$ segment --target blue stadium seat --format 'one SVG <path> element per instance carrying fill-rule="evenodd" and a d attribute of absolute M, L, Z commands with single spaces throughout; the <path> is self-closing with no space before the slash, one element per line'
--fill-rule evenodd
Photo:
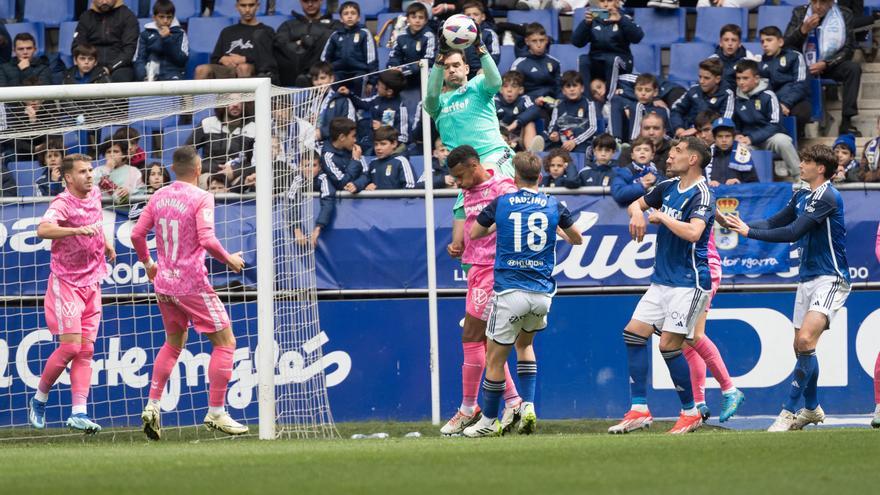
<path fill-rule="evenodd" d="M 15 0 L 0 0 L 0 19 L 9 19 L 14 18 L 15 14 Z"/>
<path fill-rule="evenodd" d="M 554 9 L 546 9 L 544 10 L 535 10 L 521 11 L 513 10 L 509 11 L 507 19 L 511 23 L 522 24 L 535 22 L 539 23 L 547 29 L 547 34 L 555 41 L 559 42 L 559 24 L 558 11 Z"/>
<path fill-rule="evenodd" d="M 755 40 L 759 42 L 760 38 L 757 33 L 763 28 L 767 26 L 776 26 L 784 33 L 791 17 L 793 7 L 788 5 L 762 5 L 758 9 Z"/>
<path fill-rule="evenodd" d="M 670 61 L 669 78 L 671 81 L 689 84 L 697 79 L 698 67 L 698 63 L 706 58 L 715 51 L 714 45 L 706 43 L 690 42 L 688 43 L 676 43 L 671 45 L 670 50 Z"/>
<path fill-rule="evenodd" d="M 401 13 L 383 13 L 378 15 L 376 31 L 375 34 L 378 35 L 385 23 L 398 17 Z M 379 41 L 379 46 L 386 46 L 393 30 L 393 23 L 384 31 Z"/>
<path fill-rule="evenodd" d="M 660 47 L 656 45 L 644 44 L 637 44 L 630 47 L 633 55 L 634 65 L 634 71 L 637 73 L 650 73 L 656 75 L 661 74 L 661 64 Z"/>
<path fill-rule="evenodd" d="M 503 74 L 509 70 L 513 62 L 516 58 L 514 48 L 514 46 L 510 45 L 501 45 L 501 53 L 500 60 L 498 66 L 500 73 Z"/>
<path fill-rule="evenodd" d="M 778 1 L 779 5 L 782 5 L 794 7 L 800 6 L 805 4 L 806 3 L 800 0 L 780 0 Z M 865 2 L 866 6 L 869 2 Z"/>
<path fill-rule="evenodd" d="M 47 27 L 56 28 L 63 22 L 74 20 L 74 11 L 73 0 L 26 0 L 24 10 L 24 20 L 30 22 L 43 22 Z"/>
<path fill-rule="evenodd" d="M 141 133 L 138 145 L 149 154 L 153 151 L 152 138 L 152 133 L 144 121 L 133 121 L 127 125 Z M 113 133 L 123 126 L 121 125 L 103 127 L 100 131 L 100 142 L 104 142 L 112 137 Z"/>
<path fill-rule="evenodd" d="M 791 137 L 796 149 L 798 145 L 797 134 L 797 127 L 796 118 L 793 116 L 782 116 L 782 125 L 785 129 L 787 134 Z"/>
<path fill-rule="evenodd" d="M 212 15 L 215 16 L 239 18 L 239 14 L 236 8 L 236 0 L 215 0 L 214 7 Z"/>
<path fill-rule="evenodd" d="M 642 28 L 645 33 L 645 36 L 640 43 L 667 46 L 672 44 L 685 41 L 685 25 L 686 9 L 665 9 L 643 8 L 634 9 L 634 19 Z"/>
<path fill-rule="evenodd" d="M 752 156 L 757 174 L 760 182 L 764 182 L 766 183 L 773 182 L 773 154 L 771 151 L 759 150 L 752 150 Z"/>
<path fill-rule="evenodd" d="M 361 22 L 363 23 L 365 19 L 376 19 L 378 15 L 387 11 L 387 0 L 362 0 L 358 1 L 361 11 Z"/>
<path fill-rule="evenodd" d="M 14 39 L 17 34 L 24 32 L 32 34 L 37 41 L 37 54 L 41 55 L 45 53 L 45 46 L 44 25 L 39 22 L 23 22 L 21 23 L 16 23 L 6 24 L 6 27 L 10 35 L 10 39 Z"/>
<path fill-rule="evenodd" d="M 138 16 L 140 15 L 139 10 L 139 0 L 124 0 L 124 4 L 136 15 L 134 16 Z M 175 4 L 176 6 L 176 1 Z"/>
<path fill-rule="evenodd" d="M 821 121 L 824 115 L 824 106 L 823 97 L 822 82 L 820 79 L 810 78 L 811 96 L 811 121 Z"/>
<path fill-rule="evenodd" d="M 390 53 L 390 49 L 380 45 L 377 49 L 378 62 L 380 68 L 386 68 L 387 64 Z"/>
<path fill-rule="evenodd" d="M 721 28 L 727 24 L 734 24 L 739 25 L 742 29 L 744 34 L 743 38 L 746 39 L 748 34 L 748 10 L 740 8 L 712 7 L 702 7 L 697 10 L 696 26 L 694 40 L 703 42 L 712 43 L 717 45 Z"/>
<path fill-rule="evenodd" d="M 81 152 L 80 147 L 80 131 L 71 131 L 63 134 L 63 144 L 67 154 L 73 154 Z"/>
<path fill-rule="evenodd" d="M 258 16 L 257 19 L 260 22 L 270 27 L 274 30 L 277 31 L 280 26 L 285 22 L 292 18 L 286 15 L 272 15 L 270 16 Z"/>
<path fill-rule="evenodd" d="M 193 132 L 193 128 L 189 126 L 173 127 L 164 129 L 162 135 L 162 147 L 161 160 L 163 164 L 170 165 L 173 161 L 173 152 L 179 147 L 184 145 Z"/>
<path fill-rule="evenodd" d="M 420 155 L 415 155 L 408 157 L 410 163 L 414 170 L 414 174 L 417 182 L 422 175 L 424 171 L 424 156 Z"/>
<path fill-rule="evenodd" d="M 880 10 L 880 0 L 865 0 L 864 3 L 864 7 L 866 11 Z"/>
<path fill-rule="evenodd" d="M 43 171 L 39 162 L 33 161 L 25 162 L 10 162 L 9 169 L 13 174 L 17 187 L 17 192 L 19 197 L 26 197 L 35 196 L 37 189 L 35 185 L 37 179 L 42 175 Z"/>
<path fill-rule="evenodd" d="M 200 15 L 201 0 L 174 0 L 175 10 L 175 16 L 181 23 L 185 23 L 190 18 Z M 149 14 L 152 15 L 152 4 L 155 3 L 151 1 L 151 8 Z"/>
<path fill-rule="evenodd" d="M 291 15 L 291 12 L 296 12 L 300 14 L 303 14 L 300 0 L 276 0 L 275 5 L 275 10 L 276 14 Z M 321 2 L 321 11 L 322 13 L 326 12 L 326 6 L 327 2 Z"/>
<path fill-rule="evenodd" d="M 752 42 L 746 42 L 742 43 L 743 47 L 749 52 L 759 57 L 763 55 L 763 50 L 761 44 L 757 40 Z"/>
<path fill-rule="evenodd" d="M 190 52 L 212 53 L 216 43 L 220 30 L 233 24 L 233 19 L 228 17 L 195 17 L 189 20 L 187 32 L 189 40 Z"/>
<path fill-rule="evenodd" d="M 72 56 L 71 49 L 71 45 L 73 40 L 73 36 L 78 22 L 74 21 L 62 22 L 59 27 L 59 54 L 67 56 Z"/>
<path fill-rule="evenodd" d="M 556 58 L 560 61 L 561 71 L 564 72 L 569 70 L 573 70 L 577 71 L 579 69 L 578 64 L 579 57 L 583 54 L 589 53 L 588 47 L 578 48 L 573 45 L 567 44 L 554 44 L 550 46 L 550 55 Z"/>
<path fill-rule="evenodd" d="M 150 23 L 154 22 L 152 18 L 148 17 L 146 18 L 139 18 L 138 20 L 140 32 L 144 30 L 146 25 Z"/>

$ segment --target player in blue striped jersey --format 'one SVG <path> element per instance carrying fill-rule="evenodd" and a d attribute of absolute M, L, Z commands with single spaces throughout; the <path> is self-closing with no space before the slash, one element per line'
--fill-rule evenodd
<path fill-rule="evenodd" d="M 819 404 L 817 384 L 819 371 L 815 350 L 822 333 L 828 329 L 837 311 L 843 306 L 850 291 L 850 278 L 846 255 L 846 231 L 842 197 L 830 181 L 837 168 L 834 152 L 829 146 L 815 145 L 801 152 L 800 177 L 811 186 L 795 192 L 791 200 L 782 210 L 766 220 L 748 225 L 736 216 L 728 215 L 719 216 L 719 223 L 748 238 L 773 242 L 798 242 L 800 264 L 798 285 L 793 317 L 795 332 L 794 346 L 797 357 L 789 398 L 784 405 L 782 411 L 768 431 L 784 431 L 801 429 L 807 425 L 824 421 L 825 415 Z M 806 407 L 795 413 L 802 394 Z"/>
<path fill-rule="evenodd" d="M 534 432 L 537 420 L 534 403 L 537 368 L 533 346 L 534 333 L 547 327 L 547 317 L 556 287 L 552 274 L 556 261 L 555 249 L 557 229 L 571 244 L 582 244 L 582 238 L 569 211 L 555 198 L 538 191 L 542 165 L 541 159 L 532 153 L 519 153 L 514 157 L 515 181 L 519 191 L 498 197 L 481 211 L 470 233 L 472 239 L 484 237 L 497 228 L 496 253 L 494 267 L 494 306 L 486 328 L 487 344 L 486 367 L 482 398 L 482 419 L 463 430 L 463 435 L 470 437 L 495 436 L 502 434 L 502 425 L 497 419 L 501 399 L 505 386 L 504 366 L 512 346 L 516 347 L 519 390 L 522 399 L 518 432 L 528 434 Z"/>

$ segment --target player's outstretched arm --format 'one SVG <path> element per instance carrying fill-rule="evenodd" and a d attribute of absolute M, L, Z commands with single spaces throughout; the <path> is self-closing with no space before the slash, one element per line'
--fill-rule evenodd
<path fill-rule="evenodd" d="M 645 209 L 646 210 L 650 208 L 643 196 L 629 205 L 628 209 L 628 213 L 630 217 L 629 231 L 632 239 L 638 242 L 642 241 L 646 232 L 647 226 L 644 214 Z"/>
<path fill-rule="evenodd" d="M 443 75 L 445 68 L 444 62 L 448 47 L 445 43 L 443 36 L 438 36 L 438 42 L 440 47 L 434 64 L 429 74 L 427 85 L 427 91 L 424 100 L 424 109 L 432 119 L 436 119 L 439 114 L 440 108 L 440 97 L 443 87 Z"/>
<path fill-rule="evenodd" d="M 731 229 L 748 238 L 772 242 L 787 243 L 794 242 L 802 238 L 806 233 L 817 225 L 817 222 L 809 216 L 804 215 L 799 217 L 793 222 L 785 226 L 769 229 L 760 229 L 749 226 L 740 220 L 730 222 L 735 228 Z"/>
<path fill-rule="evenodd" d="M 579 245 L 583 244 L 583 238 L 580 231 L 573 225 L 569 227 L 564 229 L 563 228 L 567 242 L 573 245 Z"/>
<path fill-rule="evenodd" d="M 648 219 L 650 223 L 659 224 L 663 224 L 672 232 L 677 236 L 688 242 L 695 242 L 700 239 L 706 227 L 706 222 L 700 218 L 690 218 L 688 222 L 677 220 L 665 213 L 660 211 L 654 210 L 650 214 Z"/>
<path fill-rule="evenodd" d="M 88 236 L 103 235 L 101 227 L 97 225 L 93 225 L 80 227 L 62 227 L 53 222 L 41 222 L 37 229 L 37 236 L 42 239 L 47 239 L 52 240 L 71 236 L 80 235 Z"/>

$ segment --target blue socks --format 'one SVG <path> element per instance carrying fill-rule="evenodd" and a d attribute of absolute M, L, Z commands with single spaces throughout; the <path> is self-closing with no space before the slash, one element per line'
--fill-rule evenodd
<path fill-rule="evenodd" d="M 783 406 L 784 409 L 792 413 L 796 412 L 798 403 L 802 394 L 806 397 L 810 393 L 813 404 L 807 404 L 807 409 L 814 409 L 818 404 L 816 385 L 818 376 L 818 364 L 814 349 L 797 353 L 797 361 L 793 376 L 789 398 Z M 812 389 L 809 388 L 812 383 Z"/>
<path fill-rule="evenodd" d="M 537 371 L 537 365 L 535 361 L 519 361 L 517 364 L 517 372 L 519 385 L 518 389 L 520 396 L 524 402 L 534 403 Z"/>
<path fill-rule="evenodd" d="M 485 378 L 482 385 L 482 398 L 483 400 L 482 413 L 484 417 L 493 418 L 497 418 L 501 401 L 505 388 L 505 381 L 503 380 L 496 382 Z"/>
<path fill-rule="evenodd" d="M 675 350 L 667 351 L 661 351 L 661 354 L 664 358 L 682 405 L 682 409 L 686 411 L 694 408 L 694 403 L 689 366 L 680 348 Z"/>
<path fill-rule="evenodd" d="M 629 371 L 631 394 L 631 403 L 634 405 L 643 405 L 647 404 L 647 381 L 649 361 L 649 354 L 647 346 L 648 338 L 642 337 L 633 333 L 623 331 L 623 338 L 626 345 Z"/>

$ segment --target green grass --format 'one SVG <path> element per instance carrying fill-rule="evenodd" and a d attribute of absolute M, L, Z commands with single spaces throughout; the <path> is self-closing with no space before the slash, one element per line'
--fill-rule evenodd
<path fill-rule="evenodd" d="M 776 434 L 705 429 L 681 438 L 658 434 L 666 425 L 655 425 L 655 431 L 613 437 L 602 433 L 609 423 L 600 421 L 541 421 L 538 435 L 483 439 L 439 438 L 434 427 L 425 423 L 364 423 L 339 425 L 340 440 L 262 442 L 253 438 L 210 441 L 211 435 L 189 431 L 162 442 L 148 443 L 136 436 L 101 434 L 94 438 L 67 437 L 50 441 L 0 441 L 0 494 L 55 493 L 63 494 L 144 493 L 159 495 L 208 493 L 309 494 L 347 493 L 466 494 L 547 493 L 732 494 L 873 493 L 880 484 L 880 436 L 870 429 L 830 429 Z M 389 440 L 349 440 L 351 433 L 389 432 Z M 421 431 L 423 438 L 400 438 L 408 431 Z"/>

